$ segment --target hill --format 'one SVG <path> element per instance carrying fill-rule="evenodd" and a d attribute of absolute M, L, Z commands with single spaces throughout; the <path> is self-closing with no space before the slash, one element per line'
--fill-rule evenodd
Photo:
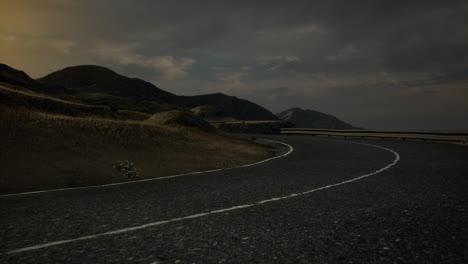
<path fill-rule="evenodd" d="M 89 99 L 89 94 L 100 94 L 102 99 L 104 94 L 112 95 L 113 102 L 112 107 L 119 109 L 132 110 L 138 110 L 130 100 L 121 100 L 125 98 L 144 100 L 147 102 L 156 102 L 164 105 L 160 107 L 156 107 L 157 110 L 147 111 L 149 113 L 156 113 L 165 110 L 174 110 L 178 108 L 193 108 L 205 105 L 211 105 L 221 108 L 224 116 L 242 120 L 279 120 L 276 116 L 266 109 L 250 101 L 227 95 L 220 93 L 192 96 L 178 96 L 163 90 L 148 82 L 135 78 L 131 78 L 123 76 L 107 68 L 93 65 L 84 65 L 80 66 L 69 67 L 52 73 L 37 80 L 39 84 L 49 87 L 63 87 L 63 94 L 69 94 L 67 99 L 90 103 L 83 100 Z M 109 105 L 108 101 L 101 99 L 101 105 Z M 147 109 L 155 109 L 152 106 Z M 55 92 L 59 89 L 53 89 Z M 97 105 L 95 101 L 93 105 Z M 116 103 L 119 100 L 120 104 Z"/>
<path fill-rule="evenodd" d="M 175 110 L 173 111 L 168 111 L 160 113 L 155 114 L 145 121 L 145 123 L 150 124 L 162 125 L 171 126 L 179 126 L 194 127 L 206 130 L 212 129 L 211 125 L 203 119 L 196 116 L 193 113 L 189 112 Z"/>
<path fill-rule="evenodd" d="M 223 131 L 231 133 L 256 134 L 279 134 L 282 128 L 291 128 L 295 125 L 288 121 L 282 120 L 272 120 L 270 121 L 231 121 L 211 122 L 215 127 Z"/>
<path fill-rule="evenodd" d="M 272 113 L 266 109 L 254 103 L 247 100 L 238 98 L 234 96 L 230 96 L 222 93 L 215 93 L 211 94 L 192 96 L 178 96 L 177 99 L 176 104 L 182 106 L 193 108 L 200 106 L 210 105 L 222 109 L 223 115 L 229 117 L 231 117 L 240 120 L 278 120 L 278 118 Z"/>
<path fill-rule="evenodd" d="M 29 77 L 25 72 L 12 68 L 5 64 L 0 64 L 0 82 L 8 83 L 12 84 L 21 85 L 29 85 L 36 82 L 31 78 Z"/>
<path fill-rule="evenodd" d="M 146 120 L 150 115 L 142 112 L 126 110 L 116 110 L 106 106 L 96 106 L 73 102 L 57 98 L 28 90 L 17 86 L 7 85 L 0 83 L 0 111 L 2 108 L 21 109 L 26 109 L 30 111 L 76 117 L 97 117 L 110 119 L 129 120 Z"/>
<path fill-rule="evenodd" d="M 38 82 L 48 85 L 55 85 L 65 87 L 71 94 L 92 93 L 104 93 L 116 96 L 163 102 L 172 102 L 176 96 L 168 92 L 162 90 L 150 83 L 139 79 L 126 77 L 104 67 L 92 65 L 84 65 L 80 66 L 68 67 L 50 74 L 39 79 Z"/>
<path fill-rule="evenodd" d="M 86 67 L 91 72 L 83 73 L 81 69 L 71 74 L 48 76 L 54 81 L 34 80 L 25 73 L 2 64 L 0 69 L 0 148 L 5 151 L 0 151 L 0 194 L 55 188 L 85 186 L 151 178 L 183 173 L 229 167 L 255 162 L 270 157 L 274 154 L 270 149 L 250 142 L 244 139 L 223 133 L 217 130 L 201 118 L 193 114 L 188 108 L 162 102 L 164 100 L 175 100 L 176 96 L 161 90 L 150 84 L 140 80 L 124 77 L 104 68 Z M 155 100 L 141 100 L 139 90 Z M 140 85 L 134 90 L 132 85 Z M 207 111 L 206 107 L 198 110 Z M 129 165 L 131 170 L 125 170 Z M 106 93 L 96 92 L 102 90 Z"/>
<path fill-rule="evenodd" d="M 278 113 L 277 116 L 281 119 L 288 121 L 296 125 L 296 127 L 303 128 L 313 128 L 336 129 L 352 129 L 353 126 L 333 116 L 320 112 L 312 110 L 304 110 L 300 108 L 292 108 L 285 111 Z"/>
<path fill-rule="evenodd" d="M 112 109 L 117 110 L 127 110 L 141 112 L 149 114 L 173 110 L 187 110 L 187 109 L 170 104 L 155 101 L 147 100 L 143 100 L 134 98 L 118 96 L 113 95 L 105 93 L 79 93 L 81 94 L 65 95 L 60 95 L 61 98 L 69 101 L 96 106 L 106 106 Z"/>
<path fill-rule="evenodd" d="M 241 138 L 192 126 L 178 125 L 166 125 L 165 122 L 173 122 L 174 117 L 158 118 L 149 122 L 90 117 L 73 117 L 6 107 L 0 103 L 0 181 L 0 194 L 56 188 L 76 187 L 145 179 L 184 173 L 230 167 L 256 162 L 272 156 L 271 150 Z M 125 170 L 128 164 L 131 170 Z"/>
<path fill-rule="evenodd" d="M 15 89 L 22 90 L 26 89 L 32 91 L 43 93 L 52 94 L 56 94 L 67 93 L 66 89 L 62 86 L 52 85 L 43 84 L 33 79 L 29 76 L 23 71 L 15 69 L 9 66 L 4 64 L 0 64 L 0 83 L 7 85 Z"/>

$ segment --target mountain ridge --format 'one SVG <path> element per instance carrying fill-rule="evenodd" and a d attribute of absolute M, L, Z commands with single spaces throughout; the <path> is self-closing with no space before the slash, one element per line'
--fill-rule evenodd
<path fill-rule="evenodd" d="M 51 73 L 41 78 L 37 79 L 38 82 L 48 85 L 57 85 L 65 87 L 72 93 L 95 93 L 97 92 L 106 93 L 117 96 L 127 97 L 145 100 L 161 101 L 166 102 L 174 100 L 176 95 L 163 90 L 152 84 L 143 80 L 136 78 L 132 78 L 121 75 L 110 69 L 105 67 L 94 65 L 80 65 L 65 68 Z"/>
<path fill-rule="evenodd" d="M 108 68 L 96 65 L 81 65 L 68 67 L 51 73 L 45 76 L 35 80 L 29 77 L 26 73 L 17 70 L 5 65 L 0 71 L 0 81 L 16 85 L 21 85 L 30 90 L 81 102 L 80 99 L 88 98 L 93 94 L 108 94 L 115 98 L 127 98 L 129 102 L 134 99 L 156 102 L 166 106 L 161 108 L 171 110 L 182 107 L 191 108 L 206 105 L 211 105 L 219 107 L 223 109 L 223 114 L 229 117 L 241 120 L 278 120 L 278 117 L 268 110 L 257 104 L 247 100 L 220 93 L 190 96 L 182 96 L 176 95 L 161 89 L 149 82 L 136 78 L 132 78 L 121 75 Z M 127 103 L 113 104 L 113 107 L 122 110 L 134 110 L 135 106 L 129 109 Z M 101 102 L 95 101 L 94 105 L 109 105 L 101 100 Z M 147 112 L 152 114 L 164 110 L 152 111 Z"/>
<path fill-rule="evenodd" d="M 339 119 L 334 116 L 317 111 L 307 109 L 305 110 L 298 107 L 294 107 L 276 114 L 280 119 L 288 121 L 296 125 L 296 127 L 303 128 L 313 128 L 336 129 L 351 129 L 356 128 L 351 125 Z"/>
<path fill-rule="evenodd" d="M 0 64 L 0 82 L 7 82 L 13 84 L 18 84 L 22 85 L 34 82 L 34 80 L 30 77 L 23 71 L 15 69 L 5 64 Z"/>

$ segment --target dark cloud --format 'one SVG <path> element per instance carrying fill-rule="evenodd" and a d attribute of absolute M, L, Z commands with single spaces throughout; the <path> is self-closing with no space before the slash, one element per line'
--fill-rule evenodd
<path fill-rule="evenodd" d="M 468 99 L 468 5 L 465 1 L 410 1 L 390 0 L 340 1 L 336 0 L 322 1 L 299 0 L 295 1 L 217 1 L 196 1 L 112 0 L 90 1 L 53 0 L 35 1 L 20 0 L 12 2 L 10 10 L 4 8 L 0 14 L 16 17 L 18 21 L 12 26 L 0 26 L 0 38 L 13 42 L 16 37 L 21 45 L 2 44 L 9 53 L 0 53 L 7 61 L 38 76 L 66 65 L 88 63 L 99 64 L 113 68 L 122 73 L 152 81 L 163 89 L 182 94 L 223 92 L 251 99 L 276 112 L 288 107 L 298 106 L 328 112 L 364 127 L 420 128 L 435 129 L 451 128 L 468 129 L 466 122 Z M 48 52 L 23 52 L 36 47 Z M 46 68 L 40 61 L 50 61 Z"/>

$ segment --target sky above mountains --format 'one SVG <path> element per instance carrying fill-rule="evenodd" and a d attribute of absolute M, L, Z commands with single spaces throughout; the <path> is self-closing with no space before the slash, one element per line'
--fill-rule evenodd
<path fill-rule="evenodd" d="M 422 129 L 468 129 L 468 3 L 464 1 L 400 1 L 396 0 L 366 1 L 215 1 L 93 0 L 0 0 L 0 62 L 25 71 L 36 78 L 68 66 L 83 64 L 95 64 L 111 68 L 121 74 L 144 79 L 171 93 L 187 95 L 221 92 L 251 100 L 275 112 L 296 106 L 332 114 L 356 126 L 371 128 Z"/>

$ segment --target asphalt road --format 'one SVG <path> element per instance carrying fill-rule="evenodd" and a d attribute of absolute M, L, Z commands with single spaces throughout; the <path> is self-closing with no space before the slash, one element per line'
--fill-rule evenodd
<path fill-rule="evenodd" d="M 305 136 L 270 136 L 266 138 L 284 141 L 295 148 L 290 155 L 254 166 L 230 170 L 191 175 L 175 178 L 100 188 L 64 191 L 16 196 L 0 197 L 0 263 L 468 263 L 468 256 L 468 147 L 459 145 L 381 140 L 334 140 Z M 376 145 L 385 148 L 353 143 L 350 141 Z"/>

